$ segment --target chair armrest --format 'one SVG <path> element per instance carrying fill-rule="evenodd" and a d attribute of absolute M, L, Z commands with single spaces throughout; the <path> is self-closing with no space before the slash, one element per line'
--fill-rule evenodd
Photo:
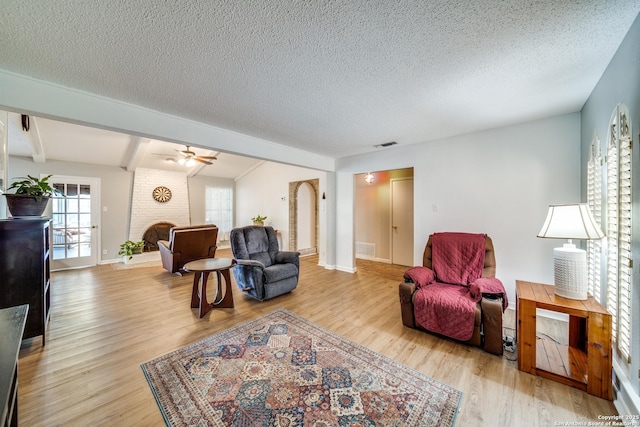
<path fill-rule="evenodd" d="M 399 294 L 401 303 L 411 302 L 412 304 L 412 299 L 413 295 L 416 290 L 416 285 L 412 282 L 408 282 L 406 281 L 399 284 Z"/>
<path fill-rule="evenodd" d="M 416 328 L 414 313 L 413 300 L 413 295 L 416 289 L 416 285 L 411 282 L 404 282 L 399 284 L 399 294 L 401 309 L 402 321 L 405 326 L 412 328 Z"/>
<path fill-rule="evenodd" d="M 178 264 L 179 254 L 173 253 L 169 246 L 169 242 L 165 240 L 158 240 L 157 243 L 160 254 L 163 267 L 170 272 L 173 273 L 178 272 L 179 268 Z"/>
<path fill-rule="evenodd" d="M 275 263 L 281 264 L 284 263 L 291 263 L 295 265 L 299 268 L 299 257 L 300 253 L 292 251 L 280 251 L 276 253 L 275 259 Z"/>
<path fill-rule="evenodd" d="M 242 266 L 260 268 L 258 269 L 264 270 L 265 267 L 263 263 L 259 261 L 255 260 L 250 260 L 236 259 L 237 263 L 237 265 Z"/>

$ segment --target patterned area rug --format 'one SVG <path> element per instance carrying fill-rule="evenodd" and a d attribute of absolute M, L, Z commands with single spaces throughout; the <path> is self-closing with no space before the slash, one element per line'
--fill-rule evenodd
<path fill-rule="evenodd" d="M 145 363 L 142 367 L 167 424 L 171 426 L 316 426 L 453 426 L 462 396 L 461 392 L 366 348 L 284 309 L 278 309 L 266 315 L 239 325 Z"/>

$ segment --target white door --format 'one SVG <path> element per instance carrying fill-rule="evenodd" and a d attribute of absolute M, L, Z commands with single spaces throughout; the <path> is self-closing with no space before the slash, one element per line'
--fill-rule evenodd
<path fill-rule="evenodd" d="M 392 253 L 391 262 L 394 264 L 409 266 L 414 266 L 413 255 L 414 250 L 413 245 L 414 218 L 413 215 L 413 178 L 406 178 L 402 179 L 391 179 L 391 218 L 392 226 L 391 235 Z"/>
<path fill-rule="evenodd" d="M 56 196 L 51 199 L 50 208 L 53 221 L 52 234 L 52 246 L 53 252 L 51 269 L 56 270 L 97 265 L 97 259 L 99 247 L 98 236 L 100 188 L 100 180 L 96 178 L 61 176 L 54 175 L 48 180 L 53 187 L 60 191 L 64 196 Z"/>

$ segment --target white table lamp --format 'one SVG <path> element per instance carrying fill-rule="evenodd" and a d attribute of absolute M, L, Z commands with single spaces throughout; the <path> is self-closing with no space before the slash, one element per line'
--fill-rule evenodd
<path fill-rule="evenodd" d="M 555 294 L 569 299 L 586 300 L 588 291 L 586 252 L 572 244 L 573 239 L 587 240 L 592 239 L 602 239 L 604 234 L 596 222 L 586 204 L 569 204 L 567 205 L 550 205 L 546 219 L 537 237 L 546 238 L 568 239 L 568 243 L 562 247 L 554 249 L 554 264 Z"/>

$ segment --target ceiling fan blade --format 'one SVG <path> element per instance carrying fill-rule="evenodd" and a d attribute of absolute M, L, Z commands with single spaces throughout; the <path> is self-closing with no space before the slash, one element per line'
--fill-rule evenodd
<path fill-rule="evenodd" d="M 201 163 L 208 165 L 212 165 L 213 163 L 209 161 L 205 160 L 202 159 L 198 157 L 194 157 L 194 161 L 195 160 Z"/>
<path fill-rule="evenodd" d="M 217 160 L 217 157 L 213 156 L 196 156 L 201 159 L 212 160 Z"/>

